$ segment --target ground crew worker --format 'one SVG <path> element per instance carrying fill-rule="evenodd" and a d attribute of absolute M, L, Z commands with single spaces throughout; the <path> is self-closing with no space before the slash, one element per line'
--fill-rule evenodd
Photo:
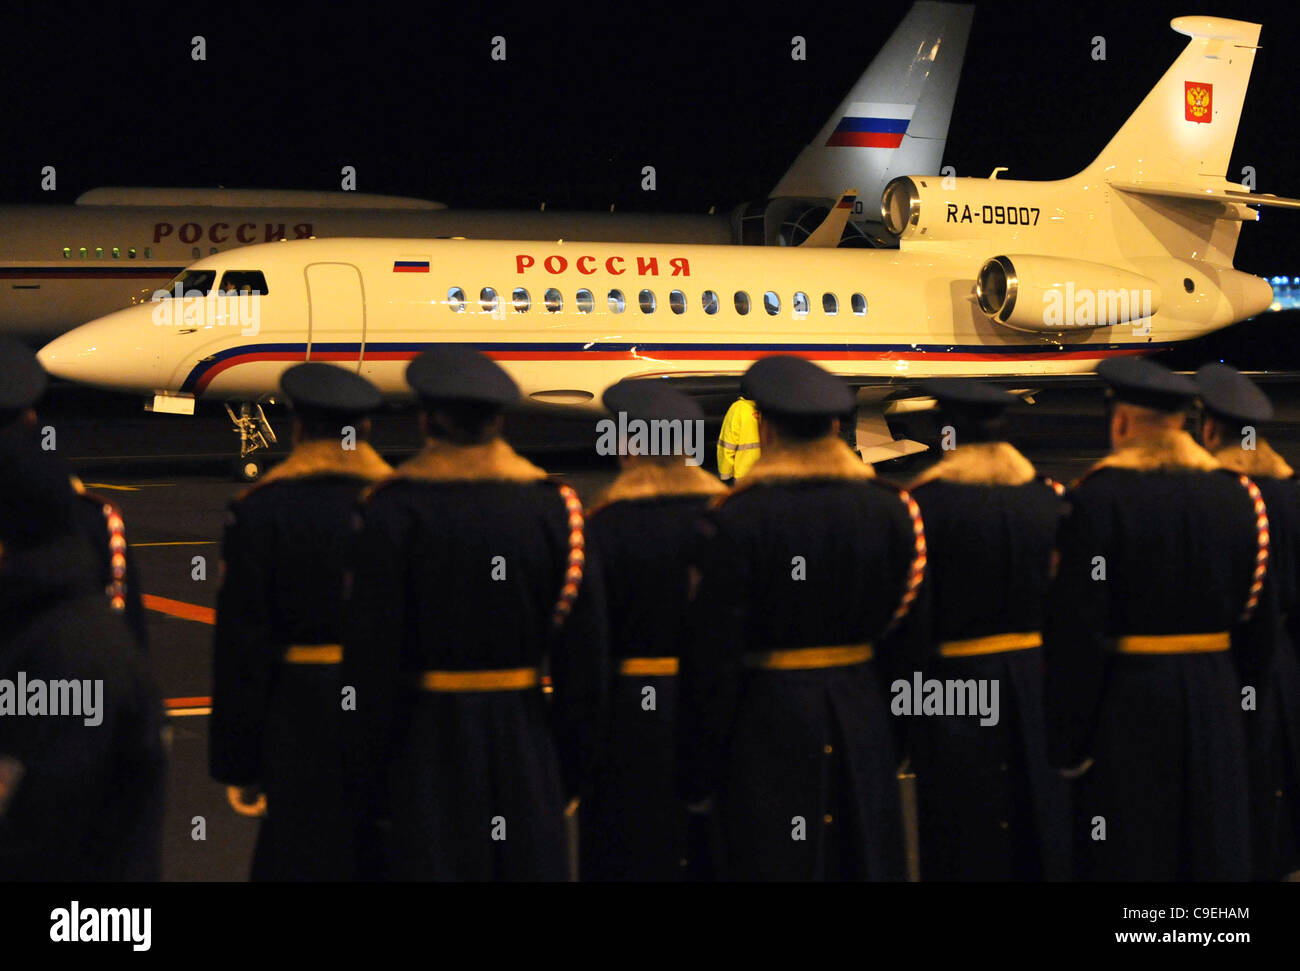
<path fill-rule="evenodd" d="M 918 386 L 939 401 L 943 431 L 943 457 L 908 485 L 925 521 L 928 572 L 921 602 L 924 654 L 918 666 L 926 679 L 999 685 L 996 719 L 990 722 L 975 708 L 908 719 L 909 753 L 916 777 L 921 880 L 1038 880 L 1068 878 L 1066 811 L 1062 783 L 1047 759 L 1042 690 L 1041 634 L 1058 520 L 1064 510 L 1061 485 L 1036 474 L 1034 467 L 1005 437 L 1004 411 L 1018 399 L 995 387 L 966 379 L 935 379 Z"/>
<path fill-rule="evenodd" d="M 389 835 L 388 874 L 396 879 L 565 879 L 568 872 L 564 811 L 588 773 L 605 679 L 599 564 L 585 555 L 582 507 L 575 491 L 517 454 L 501 437 L 502 409 L 520 396 L 514 381 L 491 360 L 464 345 L 443 345 L 414 359 L 406 376 L 420 400 L 427 447 L 369 494 L 355 553 L 350 629 L 344 656 L 345 683 L 356 688 L 354 770 L 370 800 L 366 810 Z M 541 687 L 541 668 L 549 660 L 553 689 L 549 712 Z"/>
<path fill-rule="evenodd" d="M 1203 407 L 1202 441 L 1225 468 L 1250 476 L 1264 495 L 1269 525 L 1269 590 L 1281 615 L 1267 671 L 1242 671 L 1244 683 L 1256 690 L 1256 704 L 1243 710 L 1251 754 L 1251 823 L 1253 874 L 1256 879 L 1274 880 L 1300 868 L 1300 667 L 1296 654 L 1297 632 L 1300 628 L 1300 489 L 1291 467 L 1260 434 L 1260 424 L 1273 418 L 1273 405 L 1253 382 L 1230 366 L 1218 363 L 1200 367 L 1195 376 Z"/>
<path fill-rule="evenodd" d="M 243 789 L 238 803 L 257 805 L 259 793 L 266 798 L 252 866 L 252 880 L 343 880 L 353 876 L 353 847 L 344 798 L 341 720 L 345 717 L 340 676 L 345 559 L 359 491 L 392 471 L 368 443 L 368 414 L 381 405 L 381 395 L 369 381 L 336 365 L 310 361 L 287 369 L 279 385 L 294 409 L 294 447 L 288 458 L 231 504 L 222 547 L 222 583 L 218 599 L 214 644 L 212 716 L 209 731 L 209 773 L 220 782 Z"/>
<path fill-rule="evenodd" d="M 67 469 L 52 453 L 41 449 L 26 427 L 12 421 L 0 431 L 0 679 L 28 687 L 18 705 L 8 706 L 0 720 L 0 881 L 111 881 L 160 879 L 166 760 L 161 734 L 161 702 L 146 659 L 104 596 L 98 556 L 79 531 L 78 499 L 67 485 Z M 31 687 L 44 685 L 45 708 L 36 711 Z"/>
<path fill-rule="evenodd" d="M 621 473 L 595 501 L 587 513 L 587 546 L 598 554 L 605 582 L 611 659 L 610 698 L 590 793 L 582 800 L 580 814 L 581 879 L 674 881 L 684 876 L 687 852 L 685 815 L 675 793 L 675 755 L 678 654 L 684 632 L 688 590 L 687 562 L 698 519 L 710 497 L 727 491 L 719 481 L 682 455 L 620 454 Z M 602 398 L 609 412 L 626 415 L 627 422 L 701 422 L 704 416 L 698 402 L 653 381 L 624 381 L 609 388 Z"/>
<path fill-rule="evenodd" d="M 725 484 L 731 485 L 746 475 L 760 456 L 758 412 L 754 400 L 742 394 L 729 408 L 724 418 L 717 445 L 717 459 L 719 476 Z"/>
<path fill-rule="evenodd" d="M 1103 880 L 1218 880 L 1247 878 L 1250 866 L 1245 742 L 1241 698 L 1230 645 L 1246 654 L 1254 650 L 1266 623 L 1257 608 L 1267 569 L 1267 516 L 1257 487 L 1247 478 L 1226 470 L 1183 430 L 1184 412 L 1197 392 L 1192 381 L 1149 361 L 1128 357 L 1104 361 L 1097 372 L 1111 391 L 1110 435 L 1112 448 L 1070 491 L 1070 509 L 1058 536 L 1059 571 L 1050 591 L 1044 641 L 1050 758 L 1078 780 L 1075 803 L 1076 858 L 1084 878 Z"/>
<path fill-rule="evenodd" d="M 907 616 L 924 571 L 924 536 L 918 508 L 906 494 L 873 481 L 873 473 L 836 434 L 836 419 L 851 407 L 853 395 L 841 380 L 802 358 L 771 356 L 754 363 L 745 378 L 761 413 L 762 457 L 741 485 L 717 501 L 704 521 L 691 628 L 680 665 L 679 792 L 694 811 L 716 810 L 723 877 L 742 880 L 899 879 L 904 875 L 896 748 L 886 694 L 898 649 L 889 635 Z"/>
<path fill-rule="evenodd" d="M 112 610 L 123 618 L 141 649 L 147 654 L 148 646 L 147 627 L 135 561 L 127 544 L 126 529 L 121 510 L 116 503 L 86 489 L 79 479 L 64 466 L 65 477 L 77 498 L 73 505 L 78 531 L 92 549 L 99 566 L 100 586 L 107 596 Z M 38 435 L 38 418 L 34 406 L 48 386 L 48 377 L 35 355 L 26 345 L 9 338 L 0 338 L 0 372 L 5 375 L 5 384 L 0 389 L 0 428 L 20 424 L 35 441 Z"/>

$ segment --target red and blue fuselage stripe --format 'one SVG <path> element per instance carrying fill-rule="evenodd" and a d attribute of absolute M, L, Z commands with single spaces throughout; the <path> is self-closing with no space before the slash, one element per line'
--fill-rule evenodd
<path fill-rule="evenodd" d="M 618 361 L 635 360 L 749 362 L 765 356 L 787 354 L 822 361 L 928 360 L 1001 362 L 1020 361 L 1025 362 L 1083 360 L 1152 353 L 1174 346 L 1166 343 L 1112 344 L 1060 348 L 1031 345 L 795 344 L 597 343 L 472 342 L 468 344 L 496 361 Z M 308 346 L 304 341 L 247 345 L 225 349 L 199 362 L 191 369 L 179 391 L 201 395 L 217 375 L 240 364 L 273 361 L 298 362 L 306 359 Z M 364 356 L 367 361 L 404 361 L 445 342 L 375 342 L 365 344 Z M 316 343 L 310 348 L 313 361 L 356 362 L 362 351 L 358 342 Z"/>

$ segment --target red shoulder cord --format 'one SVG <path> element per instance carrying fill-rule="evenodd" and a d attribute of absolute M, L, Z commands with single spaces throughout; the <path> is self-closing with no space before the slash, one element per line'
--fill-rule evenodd
<path fill-rule="evenodd" d="M 905 618 L 917 596 L 924 577 L 927 560 L 927 550 L 925 533 L 920 508 L 908 491 L 899 488 L 898 493 L 900 499 L 906 506 L 911 522 L 914 537 L 913 546 L 913 554 L 904 591 L 901 600 L 884 632 L 889 633 Z"/>
<path fill-rule="evenodd" d="M 584 573 L 585 557 L 584 522 L 582 503 L 576 492 L 571 486 L 562 483 L 558 485 L 560 494 L 565 503 L 568 516 L 569 548 L 565 577 L 562 589 L 552 614 L 552 625 L 557 628 L 563 625 L 569 615 L 578 596 Z"/>
<path fill-rule="evenodd" d="M 117 612 L 125 610 L 126 578 L 126 544 L 124 523 L 117 506 L 105 501 L 101 506 L 109 536 L 111 579 L 106 588 L 106 593 L 109 597 L 111 608 Z"/>
<path fill-rule="evenodd" d="M 1255 517 L 1257 548 L 1255 567 L 1246 605 L 1239 622 L 1243 623 L 1249 620 L 1257 607 L 1268 567 L 1270 544 L 1269 523 L 1265 503 L 1258 487 L 1248 476 L 1243 474 L 1238 477 L 1240 482 L 1247 491 L 1253 503 Z"/>

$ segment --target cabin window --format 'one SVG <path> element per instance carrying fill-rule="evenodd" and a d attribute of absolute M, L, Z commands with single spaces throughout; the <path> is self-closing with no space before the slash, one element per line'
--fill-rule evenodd
<path fill-rule="evenodd" d="M 137 256 L 137 249 L 133 247 L 128 249 L 128 259 L 135 259 Z"/>
<path fill-rule="evenodd" d="M 466 298 L 463 289 L 459 287 L 453 287 L 449 289 L 447 296 L 447 302 L 450 309 L 456 313 L 463 313 L 465 309 Z"/>
<path fill-rule="evenodd" d="M 615 314 L 620 314 L 625 311 L 626 303 L 623 292 L 617 289 L 611 289 L 608 293 L 608 304 L 611 312 Z"/>
<path fill-rule="evenodd" d="M 63 255 L 65 259 L 70 259 L 72 251 L 70 247 L 63 247 Z"/>
<path fill-rule="evenodd" d="M 209 247 L 209 255 L 216 255 L 220 250 L 216 247 Z"/>
<path fill-rule="evenodd" d="M 96 247 L 95 251 L 95 255 L 96 259 L 102 259 L 104 255 L 104 251 L 103 247 Z"/>
<path fill-rule="evenodd" d="M 201 249 L 198 247 L 192 247 L 192 256 L 195 260 L 201 258 Z"/>
<path fill-rule="evenodd" d="M 144 257 L 147 259 L 152 259 L 152 247 L 146 247 L 144 251 Z"/>
<path fill-rule="evenodd" d="M 493 314 L 497 312 L 498 304 L 498 299 L 496 291 L 490 287 L 483 287 L 480 293 L 480 306 L 483 313 Z"/>
<path fill-rule="evenodd" d="M 764 308 L 769 315 L 774 316 L 778 315 L 780 311 L 780 300 L 778 295 L 771 291 L 765 292 L 763 300 Z"/>
<path fill-rule="evenodd" d="M 114 246 L 111 251 L 112 257 L 114 259 L 120 258 L 120 248 Z"/>
<path fill-rule="evenodd" d="M 715 291 L 705 290 L 701 297 L 701 303 L 705 313 L 711 315 L 718 313 L 719 303 L 718 296 Z"/>
<path fill-rule="evenodd" d="M 87 248 L 83 246 L 79 248 L 79 258 L 83 259 L 87 258 Z"/>
<path fill-rule="evenodd" d="M 644 314 L 651 314 L 655 312 L 656 306 L 656 299 L 654 293 L 648 289 L 643 289 L 639 294 L 638 302 L 640 310 Z"/>
<path fill-rule="evenodd" d="M 587 289 L 580 289 L 575 295 L 575 301 L 578 312 L 584 314 L 592 313 L 594 309 L 594 297 L 591 291 Z"/>
<path fill-rule="evenodd" d="M 558 312 L 562 309 L 563 303 L 562 295 L 558 289 L 553 288 L 549 288 L 545 291 L 544 298 L 544 304 L 547 312 L 554 313 Z"/>
<path fill-rule="evenodd" d="M 750 299 L 746 291 L 736 291 L 734 297 L 734 304 L 736 312 L 740 315 L 748 315 L 750 308 Z"/>
<path fill-rule="evenodd" d="M 831 293 L 824 293 L 822 302 L 824 313 L 829 316 L 833 316 L 838 314 L 838 300 L 835 294 Z"/>
<path fill-rule="evenodd" d="M 803 317 L 808 315 L 809 311 L 809 299 L 806 293 L 797 290 L 792 298 L 793 312 L 796 317 Z"/>
<path fill-rule="evenodd" d="M 226 271 L 223 276 L 220 291 L 225 294 L 247 293 L 245 294 L 261 295 L 269 292 L 262 271 L 241 270 Z"/>
<path fill-rule="evenodd" d="M 172 279 L 161 293 L 169 298 L 179 293 L 183 297 L 209 296 L 216 281 L 216 270 L 185 270 Z"/>
<path fill-rule="evenodd" d="M 865 316 L 867 312 L 867 302 L 865 297 L 860 293 L 853 293 L 851 300 L 853 313 L 858 316 Z"/>
<path fill-rule="evenodd" d="M 514 312 L 519 313 L 527 312 L 532 304 L 528 290 L 524 288 L 515 288 L 512 293 L 512 300 Z"/>
<path fill-rule="evenodd" d="M 670 294 L 670 307 L 673 313 L 679 315 L 685 313 L 687 306 L 687 298 L 683 292 L 679 290 L 673 290 Z"/>

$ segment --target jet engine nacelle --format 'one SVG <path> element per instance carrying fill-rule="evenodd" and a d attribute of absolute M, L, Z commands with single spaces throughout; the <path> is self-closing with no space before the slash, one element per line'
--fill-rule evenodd
<path fill-rule="evenodd" d="M 884 229 L 893 237 L 902 241 L 936 241 L 1006 239 L 1028 239 L 1039 243 L 1059 233 L 1061 224 L 1058 194 L 1050 183 L 948 176 L 903 176 L 888 182 L 881 199 L 881 216 Z"/>
<path fill-rule="evenodd" d="M 1153 279 L 1134 272 L 1109 265 L 1055 257 L 1029 255 L 999 256 L 986 260 L 976 277 L 975 294 L 980 309 L 992 320 L 1018 330 L 1040 333 L 1059 333 L 1122 324 L 1150 317 L 1161 305 L 1161 289 Z"/>

